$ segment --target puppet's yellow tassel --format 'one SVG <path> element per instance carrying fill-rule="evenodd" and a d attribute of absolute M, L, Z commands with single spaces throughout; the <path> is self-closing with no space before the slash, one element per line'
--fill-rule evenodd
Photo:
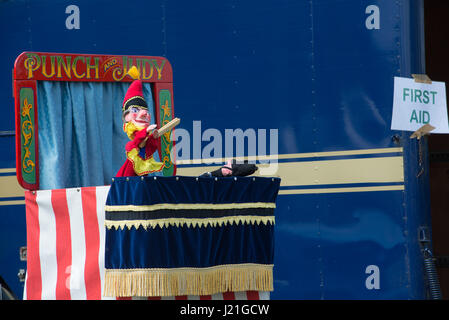
<path fill-rule="evenodd" d="M 140 73 L 138 69 L 134 66 L 133 66 L 128 70 L 127 74 L 133 78 L 134 79 L 139 79 L 140 77 Z"/>

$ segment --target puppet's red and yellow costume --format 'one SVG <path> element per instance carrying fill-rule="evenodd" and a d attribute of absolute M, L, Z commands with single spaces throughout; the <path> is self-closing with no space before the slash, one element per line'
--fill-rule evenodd
<path fill-rule="evenodd" d="M 125 162 L 116 174 L 117 177 L 132 176 L 141 176 L 155 172 L 159 172 L 164 168 L 164 164 L 153 159 L 153 155 L 158 149 L 160 143 L 160 139 L 155 137 L 152 130 L 147 130 L 148 125 L 142 127 L 137 125 L 132 121 L 125 122 L 125 117 L 131 107 L 140 110 L 148 110 L 146 102 L 143 96 L 142 83 L 140 80 L 134 80 L 130 86 L 125 96 L 122 109 L 125 123 L 123 129 L 131 140 L 131 141 L 126 144 L 125 149 L 127 158 Z"/>

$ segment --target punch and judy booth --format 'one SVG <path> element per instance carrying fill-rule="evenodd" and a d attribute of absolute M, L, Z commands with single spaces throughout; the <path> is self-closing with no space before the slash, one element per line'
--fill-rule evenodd
<path fill-rule="evenodd" d="M 153 123 L 160 127 L 174 119 L 173 80 L 171 65 L 165 58 L 146 56 L 122 56 L 23 52 L 16 60 L 14 70 L 14 91 L 16 114 L 16 167 L 19 184 L 25 189 L 28 257 L 24 299 L 96 299 L 144 297 L 151 299 L 178 298 L 199 298 L 264 299 L 273 290 L 274 226 L 274 212 L 280 179 L 259 177 L 189 177 L 176 175 L 176 165 L 169 156 L 175 146 L 168 132 L 162 135 L 154 159 L 164 164 L 163 170 L 150 175 L 130 177 L 113 177 L 125 160 L 124 146 L 129 139 L 123 131 L 122 112 L 123 99 L 132 80 L 127 71 L 133 66 L 138 68 L 143 85 L 143 93 Z"/>

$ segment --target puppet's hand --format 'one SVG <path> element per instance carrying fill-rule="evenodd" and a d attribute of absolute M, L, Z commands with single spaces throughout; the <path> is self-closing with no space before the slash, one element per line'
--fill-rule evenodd
<path fill-rule="evenodd" d="M 146 129 L 148 133 L 149 132 L 157 127 L 157 125 L 155 124 L 151 124 L 153 125 L 149 125 Z"/>
<path fill-rule="evenodd" d="M 149 133 L 153 135 L 153 138 L 158 138 L 159 136 L 158 130 L 156 129 L 157 125 L 155 124 L 151 124 L 153 125 L 149 125 L 146 130 L 147 130 L 147 133 Z"/>
<path fill-rule="evenodd" d="M 154 129 L 152 133 L 152 134 L 155 139 L 158 138 L 159 138 L 159 131 L 156 129 Z"/>
<path fill-rule="evenodd" d="M 230 160 L 228 160 L 225 166 L 222 167 L 221 172 L 222 170 L 222 175 L 225 176 L 231 176 L 232 174 L 232 161 Z"/>

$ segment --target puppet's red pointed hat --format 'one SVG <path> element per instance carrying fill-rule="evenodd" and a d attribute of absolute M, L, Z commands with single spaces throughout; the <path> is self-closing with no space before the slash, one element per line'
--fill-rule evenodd
<path fill-rule="evenodd" d="M 142 82 L 139 78 L 139 72 L 135 66 L 132 66 L 128 72 L 131 77 L 138 80 L 134 80 L 128 89 L 123 102 L 122 111 L 124 113 L 131 107 L 136 107 L 145 109 L 149 109 L 143 95 L 143 91 Z"/>

